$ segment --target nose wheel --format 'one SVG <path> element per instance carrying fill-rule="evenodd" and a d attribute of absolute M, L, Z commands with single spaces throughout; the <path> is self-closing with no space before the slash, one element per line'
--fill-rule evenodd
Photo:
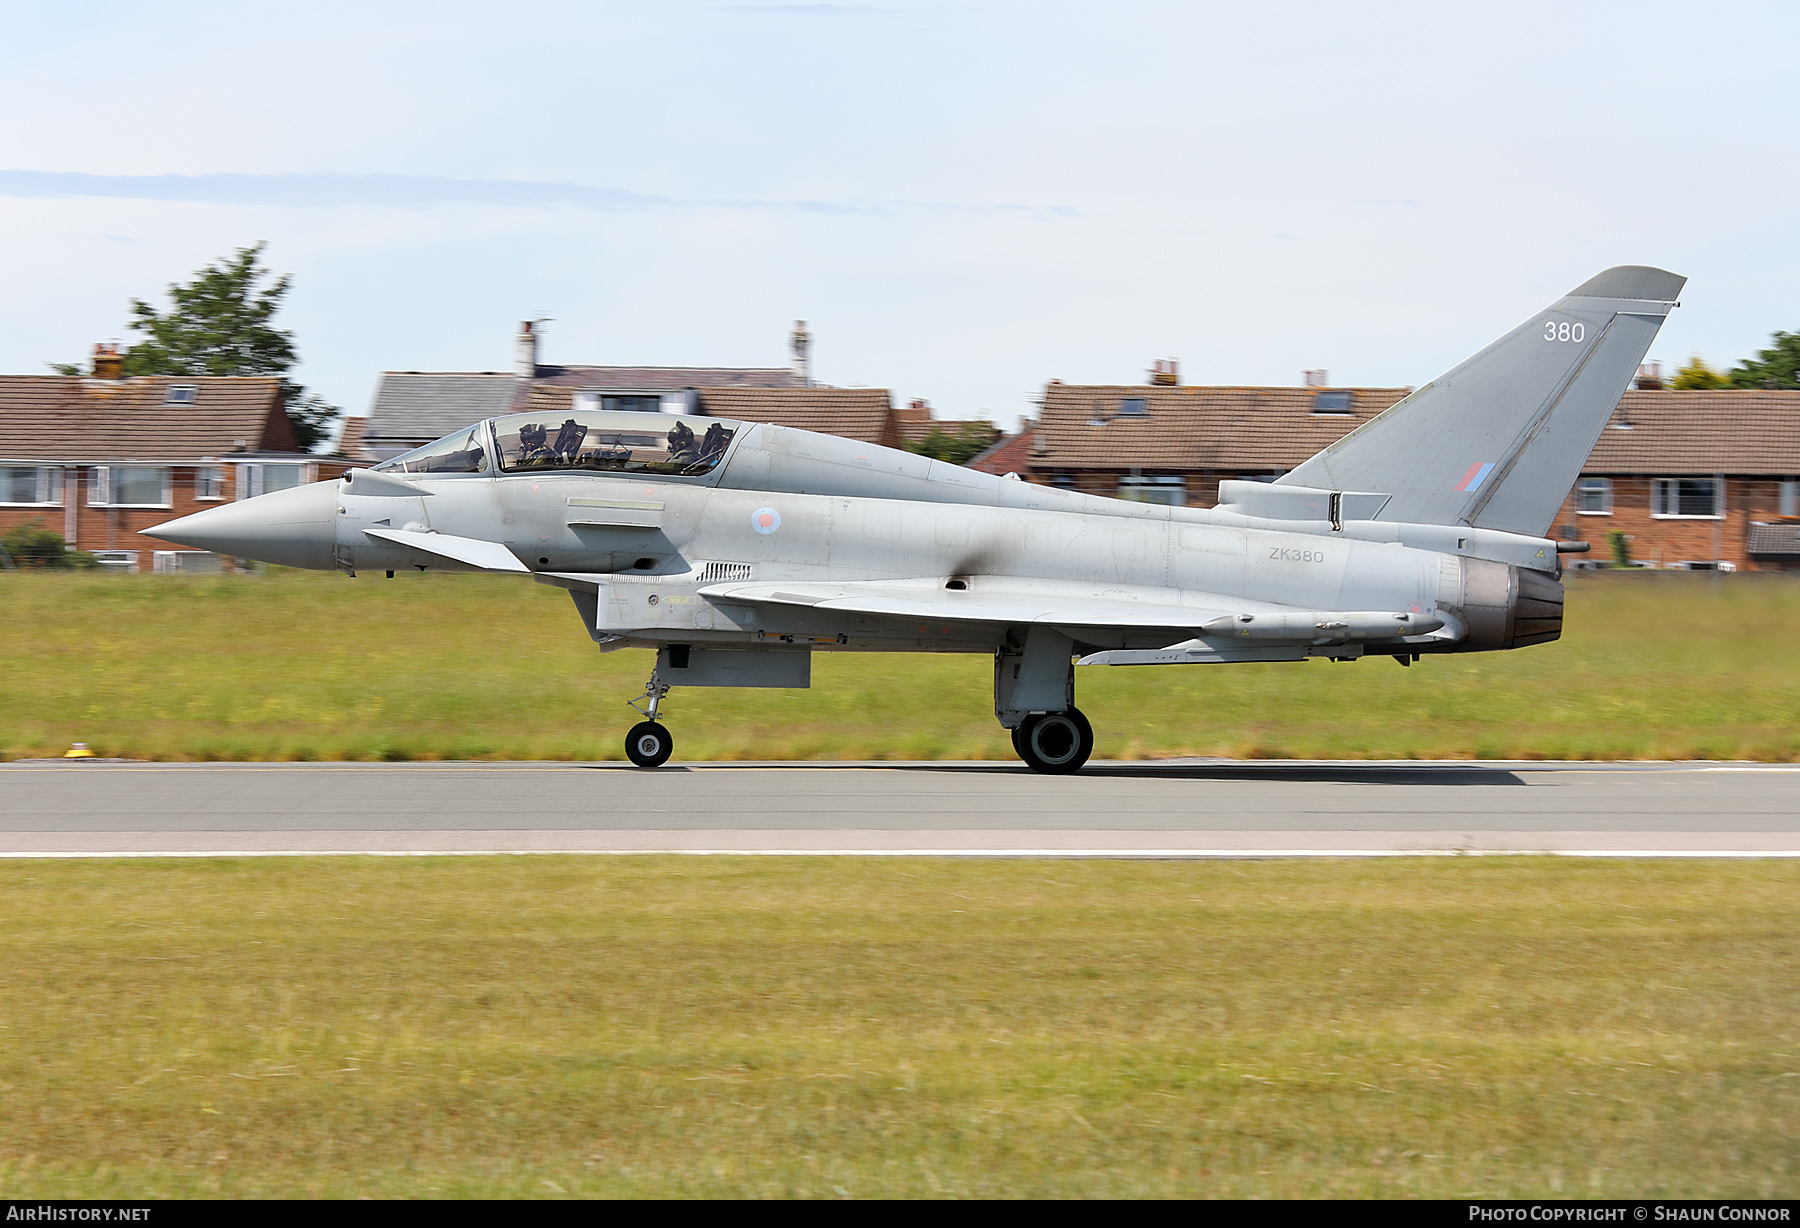
<path fill-rule="evenodd" d="M 1036 771 L 1046 774 L 1070 774 L 1079 770 L 1087 761 L 1093 751 L 1094 735 L 1088 719 L 1078 709 L 1070 708 L 1063 712 L 1030 716 L 1013 731 L 1012 738 L 1015 749 L 1026 764 Z"/>
<path fill-rule="evenodd" d="M 636 766 L 642 768 L 659 768 L 671 757 L 673 746 L 672 736 L 666 727 L 653 721 L 644 721 L 634 726 L 626 736 L 625 745 L 627 757 Z"/>
<path fill-rule="evenodd" d="M 672 755 L 673 739 L 668 729 L 657 720 L 661 703 L 671 689 L 670 684 L 663 682 L 658 673 L 653 671 L 644 695 L 635 700 L 628 701 L 628 705 L 638 709 L 646 719 L 633 726 L 626 736 L 625 747 L 627 758 L 636 766 L 642 768 L 657 768 L 667 762 Z"/>

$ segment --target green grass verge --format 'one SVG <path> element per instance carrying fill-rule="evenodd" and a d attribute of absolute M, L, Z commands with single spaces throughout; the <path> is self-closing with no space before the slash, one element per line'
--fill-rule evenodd
<path fill-rule="evenodd" d="M 1800 869 L 1785 862 L 1601 862 L 1514 857 L 1317 863 L 1006 862 L 562 856 L 0 862 L 0 1197 L 1039 1196 L 1792 1197 L 1800 1165 Z"/>
<path fill-rule="evenodd" d="M 263 577 L 136 577 L 0 573 L 0 616 L 6 629 L 0 755 L 58 754 L 79 739 L 103 754 L 164 759 L 620 759 L 623 732 L 636 717 L 622 702 L 640 692 L 651 663 L 645 650 L 597 654 L 562 592 L 509 578 L 470 576 L 361 577 L 283 571 Z M 1405 671 L 1386 658 L 1358 662 L 1079 670 L 1079 702 L 1096 724 L 1100 757 L 1206 756 L 1351 758 L 1800 759 L 1799 583 L 1790 577 L 1638 575 L 1574 579 L 1564 640 L 1515 652 L 1428 659 Z M 682 759 L 1010 759 L 1013 751 L 991 715 L 991 665 L 984 657 L 819 653 L 812 691 L 676 690 L 667 709 Z"/>

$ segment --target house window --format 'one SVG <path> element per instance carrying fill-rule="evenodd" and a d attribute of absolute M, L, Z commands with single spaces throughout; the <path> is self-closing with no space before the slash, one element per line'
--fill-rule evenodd
<path fill-rule="evenodd" d="M 197 403 L 198 387 L 194 385 L 172 385 L 167 390 L 164 404 L 181 405 L 192 405 Z"/>
<path fill-rule="evenodd" d="M 121 466 L 98 466 L 91 471 L 88 503 L 93 506 L 132 507 L 171 507 L 170 470 L 165 467 Z"/>
<path fill-rule="evenodd" d="M 1719 480 L 1715 478 L 1669 478 L 1654 480 L 1652 495 L 1652 516 L 1664 518 L 1720 518 L 1723 513 L 1723 498 Z"/>
<path fill-rule="evenodd" d="M 1076 475 L 1071 471 L 1064 469 L 1052 470 L 1051 479 L 1051 486 L 1065 490 L 1074 490 L 1077 485 Z"/>
<path fill-rule="evenodd" d="M 1322 391 L 1315 394 L 1312 412 L 1316 414 L 1345 415 L 1352 413 L 1352 395 L 1350 391 L 1339 390 L 1337 391 Z"/>
<path fill-rule="evenodd" d="M 17 505 L 55 505 L 61 502 L 61 469 L 53 466 L 0 466 L 0 504 Z"/>
<path fill-rule="evenodd" d="M 1783 480 L 1779 483 L 1778 504 L 1778 514 L 1785 518 L 1800 517 L 1800 480 Z"/>
<path fill-rule="evenodd" d="M 1122 476 L 1118 490 L 1118 497 L 1125 500 L 1176 506 L 1186 506 L 1186 480 L 1178 475 L 1132 475 Z"/>
<path fill-rule="evenodd" d="M 658 394 L 609 394 L 591 391 L 575 392 L 573 399 L 573 408 L 578 414 L 604 411 L 621 412 L 654 413 L 664 412 L 663 397 Z"/>
<path fill-rule="evenodd" d="M 1580 515 L 1607 515 L 1612 513 L 1612 484 L 1610 479 L 1602 478 L 1582 478 L 1578 484 L 1577 491 L 1577 510 Z"/>
<path fill-rule="evenodd" d="M 1146 398 L 1125 398 L 1120 401 L 1118 411 L 1118 416 L 1147 416 L 1148 412 Z"/>
<path fill-rule="evenodd" d="M 194 495 L 197 500 L 218 500 L 223 498 L 224 478 L 224 469 L 220 467 L 208 467 L 202 466 L 195 469 L 194 486 Z"/>
<path fill-rule="evenodd" d="M 259 463 L 238 465 L 237 497 L 241 499 L 252 498 L 266 493 L 298 487 L 307 481 L 307 466 L 302 463 Z"/>

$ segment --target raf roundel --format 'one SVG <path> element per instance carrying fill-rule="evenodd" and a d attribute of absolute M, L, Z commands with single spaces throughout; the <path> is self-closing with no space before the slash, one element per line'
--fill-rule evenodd
<path fill-rule="evenodd" d="M 765 535 L 772 534 L 779 528 L 781 519 L 778 511 L 769 507 L 762 507 L 754 511 L 751 515 L 751 523 L 756 532 Z"/>

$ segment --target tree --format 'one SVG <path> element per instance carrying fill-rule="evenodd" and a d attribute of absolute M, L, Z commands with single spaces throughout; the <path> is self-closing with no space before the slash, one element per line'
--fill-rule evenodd
<path fill-rule="evenodd" d="M 1630 536 L 1623 531 L 1615 529 L 1608 532 L 1608 542 L 1615 566 L 1622 568 L 1630 568 L 1634 566 L 1630 550 Z"/>
<path fill-rule="evenodd" d="M 145 336 L 123 356 L 126 376 L 159 375 L 222 376 L 279 376 L 284 402 L 300 448 L 309 451 L 328 438 L 331 425 L 342 411 L 285 376 L 298 359 L 292 332 L 275 328 L 271 322 L 292 282 L 286 274 L 261 287 L 269 272 L 257 263 L 267 244 L 261 241 L 201 269 L 189 284 L 168 286 L 170 306 L 163 312 L 138 299 L 131 300 L 129 329 Z M 68 364 L 50 364 L 62 374 L 82 374 L 81 369 Z"/>
<path fill-rule="evenodd" d="M 45 529 L 41 519 L 0 533 L 0 549 L 15 568 L 62 569 L 91 569 L 100 565 L 92 554 L 68 548 L 60 533 Z"/>
<path fill-rule="evenodd" d="M 1730 387 L 1730 381 L 1725 375 L 1709 367 L 1700 356 L 1694 355 L 1688 364 L 1680 368 L 1671 384 L 1673 390 L 1708 390 Z"/>
<path fill-rule="evenodd" d="M 963 465 L 992 445 L 1000 435 L 997 429 L 986 423 L 965 423 L 954 433 L 936 427 L 921 439 L 904 443 L 907 450 L 949 463 Z"/>
<path fill-rule="evenodd" d="M 1772 338 L 1774 345 L 1760 352 L 1757 359 L 1743 361 L 1727 375 L 1731 386 L 1739 388 L 1780 389 L 1800 389 L 1800 334 L 1776 331 Z"/>

